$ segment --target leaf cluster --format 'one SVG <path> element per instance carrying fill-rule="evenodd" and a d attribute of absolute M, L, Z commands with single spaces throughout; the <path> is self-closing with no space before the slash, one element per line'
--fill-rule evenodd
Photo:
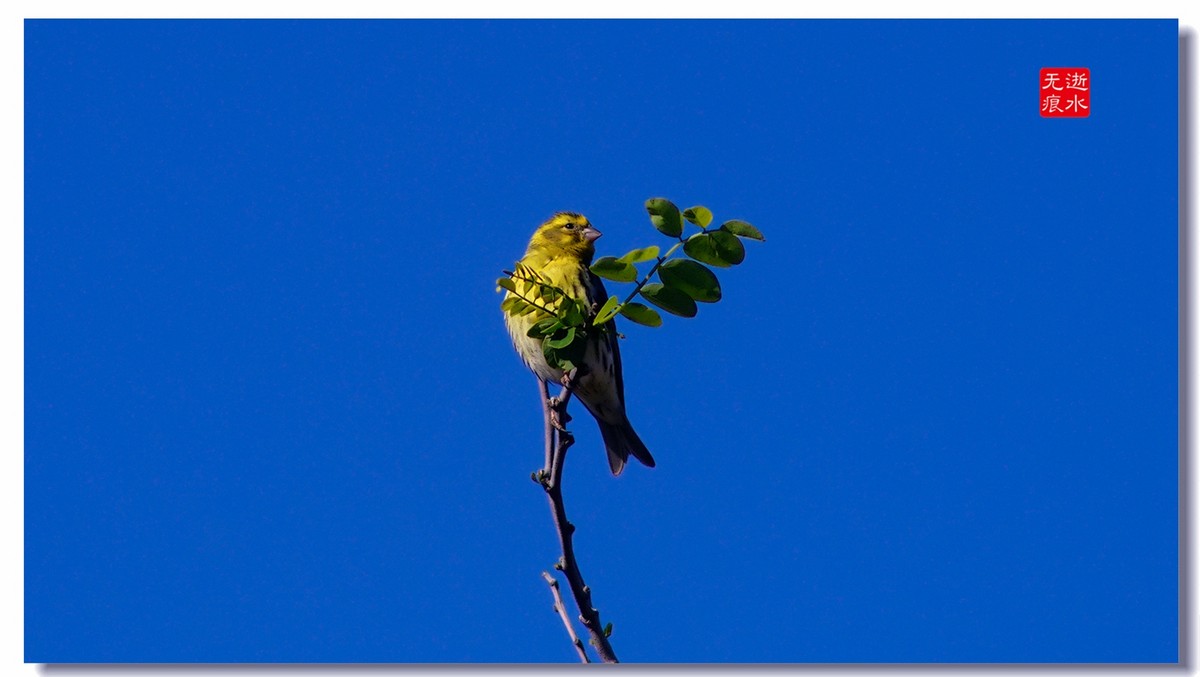
<path fill-rule="evenodd" d="M 740 220 L 729 220 L 712 229 L 713 214 L 707 207 L 699 205 L 680 211 L 676 205 L 664 198 L 651 198 L 644 203 L 652 224 L 660 233 L 679 241 L 663 255 L 657 245 L 633 250 L 620 257 L 601 257 L 592 266 L 591 271 L 600 277 L 617 282 L 638 282 L 624 302 L 613 304 L 610 317 L 618 313 L 637 323 L 649 326 L 661 326 L 663 317 L 654 309 L 633 299 L 638 297 L 667 312 L 682 317 L 694 317 L 698 311 L 697 303 L 715 303 L 722 298 L 718 277 L 710 267 L 727 268 L 743 263 L 745 256 L 744 240 L 766 241 L 764 235 L 750 223 Z M 656 263 L 640 280 L 636 264 L 651 261 Z M 699 228 L 698 232 L 685 237 L 685 222 Z M 672 255 L 681 248 L 687 259 L 671 259 Z"/>

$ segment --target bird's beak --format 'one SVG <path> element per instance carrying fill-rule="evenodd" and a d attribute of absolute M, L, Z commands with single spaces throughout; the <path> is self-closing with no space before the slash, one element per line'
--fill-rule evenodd
<path fill-rule="evenodd" d="M 588 225 L 584 230 L 580 231 L 582 235 L 588 242 L 592 242 L 601 237 L 602 233 L 598 230 Z"/>

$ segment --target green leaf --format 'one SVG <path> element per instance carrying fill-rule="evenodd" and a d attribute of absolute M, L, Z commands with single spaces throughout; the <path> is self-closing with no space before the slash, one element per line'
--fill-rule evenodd
<path fill-rule="evenodd" d="M 663 283 L 668 287 L 680 290 L 696 301 L 710 303 L 719 301 L 722 295 L 718 279 L 713 272 L 701 264 L 685 259 L 674 259 L 662 265 L 659 269 L 658 274 Z"/>
<path fill-rule="evenodd" d="M 661 316 L 654 310 L 643 304 L 635 302 L 631 302 L 621 306 L 620 314 L 634 322 L 643 325 L 653 327 L 661 326 L 662 322 Z"/>
<path fill-rule="evenodd" d="M 738 237 L 730 232 L 721 230 L 717 230 L 711 234 L 716 247 L 716 253 L 723 260 L 730 264 L 735 265 L 740 264 L 745 258 L 745 251 L 744 246 Z"/>
<path fill-rule="evenodd" d="M 653 245 L 645 248 L 632 250 L 621 257 L 617 260 L 627 263 L 634 264 L 653 260 L 658 258 L 660 250 L 659 246 Z"/>
<path fill-rule="evenodd" d="M 727 263 L 719 256 L 711 233 L 699 233 L 690 237 L 684 244 L 684 252 L 692 259 L 718 267 L 730 267 L 731 264 Z"/>
<path fill-rule="evenodd" d="M 548 364 L 564 371 L 570 371 L 583 361 L 587 343 L 585 336 L 582 332 L 575 332 L 574 328 L 569 328 L 562 337 L 556 340 L 545 340 L 542 344 L 542 350 Z"/>
<path fill-rule="evenodd" d="M 712 222 L 713 216 L 710 210 L 703 206 L 698 205 L 687 209 L 683 213 L 683 217 L 695 225 L 705 228 Z"/>
<path fill-rule="evenodd" d="M 765 242 L 765 238 L 759 230 L 747 222 L 739 220 L 731 220 L 722 224 L 720 229 L 734 234 L 743 237 Z"/>
<path fill-rule="evenodd" d="M 497 286 L 507 290 L 511 292 L 516 293 L 516 286 L 514 282 L 511 278 L 507 277 L 502 277 L 497 280 Z"/>
<path fill-rule="evenodd" d="M 578 327 L 583 325 L 586 318 L 586 314 L 579 302 L 574 299 L 569 299 L 560 310 L 564 324 L 573 327 Z"/>
<path fill-rule="evenodd" d="M 517 297 L 510 297 L 501 304 L 501 309 L 511 315 L 517 317 L 527 315 L 537 310 L 537 307 Z"/>
<path fill-rule="evenodd" d="M 719 267 L 727 267 L 743 262 L 745 255 L 744 247 L 736 236 L 727 231 L 716 230 L 694 235 L 687 240 L 684 245 L 684 252 L 690 257 L 698 261 Z"/>
<path fill-rule="evenodd" d="M 550 347 L 547 343 L 543 343 L 543 354 L 548 364 L 555 368 L 560 369 L 565 372 L 575 368 L 575 361 L 563 351 Z"/>
<path fill-rule="evenodd" d="M 645 202 L 645 207 L 650 215 L 650 219 L 655 228 L 664 234 L 673 237 L 679 237 L 682 232 L 682 223 L 678 208 L 672 203 L 664 198 L 651 198 Z"/>
<path fill-rule="evenodd" d="M 557 317 L 549 317 L 541 320 L 534 324 L 527 332 L 527 336 L 531 338 L 542 338 L 552 334 L 563 326 Z"/>
<path fill-rule="evenodd" d="M 593 325 L 598 326 L 604 324 L 617 314 L 619 301 L 616 296 L 610 296 L 602 307 L 601 307 L 593 321 Z"/>
<path fill-rule="evenodd" d="M 576 335 L 575 327 L 568 327 L 564 336 L 557 339 L 547 339 L 545 344 L 553 348 L 560 349 L 565 348 L 571 344 L 575 339 Z"/>
<path fill-rule="evenodd" d="M 680 290 L 657 283 L 652 283 L 644 286 L 640 294 L 653 304 L 666 311 L 682 317 L 694 317 L 697 313 L 696 302 L 688 295 Z"/>
<path fill-rule="evenodd" d="M 559 298 L 566 294 L 560 289 L 551 285 L 543 284 L 539 284 L 538 290 L 538 294 L 542 302 L 547 305 L 551 304 Z"/>
<path fill-rule="evenodd" d="M 532 306 L 523 300 L 514 296 L 505 299 L 501 304 L 501 310 L 513 315 L 517 315 L 521 314 L 523 310 Z"/>
<path fill-rule="evenodd" d="M 638 274 L 636 269 L 633 265 L 610 256 L 606 256 L 595 261 L 591 267 L 591 271 L 600 277 L 611 280 L 621 282 L 631 282 L 636 280 Z"/>

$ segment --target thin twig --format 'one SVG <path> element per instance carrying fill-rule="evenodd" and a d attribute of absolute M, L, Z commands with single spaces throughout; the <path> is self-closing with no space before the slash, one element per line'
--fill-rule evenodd
<path fill-rule="evenodd" d="M 579 655 L 582 663 L 587 663 L 591 662 L 586 652 L 583 642 L 579 639 L 569 618 L 559 591 L 559 586 L 558 581 L 547 572 L 543 571 L 542 575 L 550 587 L 554 598 L 554 609 L 559 615 L 576 650 Z"/>
<path fill-rule="evenodd" d="M 568 406 L 577 372 L 563 376 L 563 389 L 557 397 L 550 399 L 544 400 L 544 408 L 549 416 L 553 447 L 550 457 L 551 463 L 545 476 L 549 483 L 546 488 L 556 487 L 560 485 L 563 471 L 565 466 L 565 452 L 574 442 L 573 435 L 566 429 L 566 425 L 571 419 L 566 411 Z"/>
<path fill-rule="evenodd" d="M 674 245 L 665 255 L 658 257 L 656 263 L 642 279 L 638 282 L 633 290 L 619 306 L 624 306 L 631 302 L 660 268 L 684 242 L 681 236 L 680 242 Z"/>
<path fill-rule="evenodd" d="M 592 606 L 590 587 L 585 584 L 574 553 L 572 538 L 575 528 L 567 519 L 562 493 L 562 476 L 567 451 L 574 441 L 573 437 L 569 432 L 549 426 L 555 443 L 549 476 L 543 475 L 541 482 L 549 500 L 563 555 L 560 564 L 580 613 L 580 620 L 590 635 L 590 642 L 605 663 L 616 663 L 618 660 L 601 625 L 599 611 Z M 566 421 L 566 407 L 577 372 L 564 379 L 564 391 L 558 398 L 542 400 L 549 421 L 557 415 L 559 421 Z"/>
<path fill-rule="evenodd" d="M 549 399 L 549 392 L 547 383 L 539 377 L 538 379 L 540 397 L 543 407 L 545 431 L 545 460 L 542 472 L 542 477 L 548 477 L 551 471 L 555 444 L 551 413 L 551 407 L 547 406 Z"/>

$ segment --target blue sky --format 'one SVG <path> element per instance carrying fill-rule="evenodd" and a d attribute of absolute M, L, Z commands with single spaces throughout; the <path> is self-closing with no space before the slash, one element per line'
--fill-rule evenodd
<path fill-rule="evenodd" d="M 492 281 L 519 256 L 534 226 L 557 209 L 583 211 L 603 232 L 601 254 L 664 241 L 648 224 L 641 202 L 655 194 L 753 222 L 767 234 L 741 267 L 721 273 L 725 301 L 655 330 L 623 325 L 628 414 L 660 465 L 610 477 L 595 427 L 580 410 L 565 486 L 582 567 L 624 661 L 1175 661 L 1177 640 L 1176 22 L 27 22 L 25 40 L 26 661 L 573 661 L 540 573 L 558 557 L 545 499 L 528 476 L 542 461 L 535 384 L 508 346 Z M 1037 71 L 1050 65 L 1091 68 L 1093 113 L 1081 121 L 1039 117 Z"/>

